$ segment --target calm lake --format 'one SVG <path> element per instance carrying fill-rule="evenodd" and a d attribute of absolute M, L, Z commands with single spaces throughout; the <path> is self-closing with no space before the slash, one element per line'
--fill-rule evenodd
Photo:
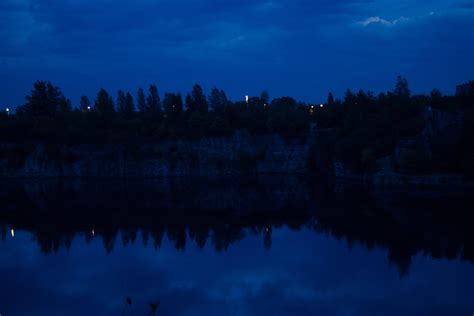
<path fill-rule="evenodd" d="M 114 181 L 110 180 L 78 181 L 72 180 L 2 181 L 0 187 L 0 316 L 35 315 L 154 315 L 150 303 L 158 304 L 155 315 L 474 315 L 474 194 L 465 190 L 391 189 L 377 190 L 347 183 L 317 183 L 300 178 L 268 176 L 242 179 L 173 179 Z"/>

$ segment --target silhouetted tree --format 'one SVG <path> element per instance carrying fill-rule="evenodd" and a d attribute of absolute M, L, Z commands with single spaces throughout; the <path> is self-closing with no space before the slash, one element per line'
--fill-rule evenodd
<path fill-rule="evenodd" d="M 394 94 L 399 97 L 407 98 L 410 96 L 410 92 L 407 79 L 403 78 L 402 76 L 398 76 L 397 79 L 396 85 L 394 90 Z"/>
<path fill-rule="evenodd" d="M 133 114 L 135 107 L 132 95 L 128 92 L 127 93 L 125 97 L 125 105 L 124 112 L 127 117 L 131 117 L 132 113 Z"/>
<path fill-rule="evenodd" d="M 182 116 L 183 104 L 181 94 L 167 93 L 163 102 L 167 116 L 147 115 L 161 110 L 157 87 L 152 84 L 147 98 L 143 89 L 138 89 L 137 102 L 139 110 L 147 114 L 134 117 L 134 101 L 132 95 L 119 90 L 116 110 L 111 96 L 102 88 L 97 95 L 91 115 L 81 116 L 78 111 L 70 112 L 71 104 L 57 87 L 48 82 L 42 81 L 35 82 L 32 92 L 26 99 L 26 103 L 17 109 L 18 116 L 0 113 L 0 136 L 11 141 L 45 140 L 51 142 L 104 142 L 111 138 L 116 141 L 122 141 L 133 135 L 155 139 L 170 137 L 198 137 L 231 135 L 235 129 L 245 129 L 252 134 L 258 134 L 275 132 L 287 137 L 304 136 L 310 121 L 317 122 L 316 127 L 333 129 L 333 135 L 323 144 L 332 144 L 326 148 L 332 159 L 340 160 L 355 171 L 364 172 L 375 172 L 383 158 L 391 157 L 402 139 L 409 139 L 413 146 L 399 152 L 397 160 L 392 167 L 401 172 L 429 172 L 433 170 L 445 172 L 474 174 L 474 168 L 470 162 L 474 156 L 472 141 L 474 114 L 471 95 L 444 96 L 437 90 L 433 90 L 430 96 L 411 96 L 407 80 L 399 76 L 394 91 L 376 97 L 370 92 L 360 91 L 356 94 L 348 89 L 343 102 L 338 101 L 329 93 L 327 103 L 335 105 L 321 108 L 315 106 L 310 117 L 307 106 L 288 97 L 274 99 L 269 107 L 262 106 L 269 98 L 265 91 L 258 97 L 251 97 L 247 103 L 242 101 L 233 103 L 228 100 L 225 91 L 213 88 L 207 101 L 201 87 L 196 84 L 185 100 L 190 112 Z M 449 146 L 442 140 L 427 145 L 421 140 L 415 141 L 422 131 L 427 119 L 425 115 L 428 104 L 437 109 L 459 113 L 464 123 L 456 133 L 448 133 L 453 140 Z M 91 102 L 83 95 L 80 101 L 80 110 L 86 111 Z M 108 117 L 106 124 L 96 119 Z M 135 118 L 125 123 L 122 118 Z M 208 101 L 212 112 L 207 114 Z M 112 115 L 118 109 L 121 115 Z M 460 136 L 455 140 L 457 132 Z M 74 159 L 65 157 L 59 159 Z"/>
<path fill-rule="evenodd" d="M 95 110 L 101 115 L 104 116 L 108 116 L 114 113 L 114 103 L 112 98 L 105 89 L 101 88 L 97 95 L 94 105 Z"/>
<path fill-rule="evenodd" d="M 163 102 L 164 109 L 167 114 L 178 114 L 182 112 L 183 110 L 183 105 L 182 98 L 180 93 L 174 94 L 176 93 L 166 93 Z"/>
<path fill-rule="evenodd" d="M 195 111 L 195 110 L 192 98 L 190 94 L 188 94 L 190 93 L 186 94 L 185 99 L 185 103 L 187 111 Z"/>
<path fill-rule="evenodd" d="M 160 98 L 158 94 L 158 90 L 156 86 L 156 85 L 151 84 L 149 88 L 149 93 L 147 99 L 147 106 L 146 108 L 147 112 L 155 113 L 159 113 L 161 110 Z"/>
<path fill-rule="evenodd" d="M 213 88 L 209 97 L 209 101 L 210 109 L 215 111 L 217 109 L 221 106 L 220 98 L 220 94 L 218 89 L 217 88 Z M 186 97 L 186 102 L 192 102 L 190 101 L 190 97 L 188 94 Z"/>
<path fill-rule="evenodd" d="M 141 88 L 139 88 L 137 94 L 137 104 L 138 110 L 142 113 L 144 113 L 146 110 L 146 102 L 144 90 Z"/>
<path fill-rule="evenodd" d="M 219 90 L 216 88 L 211 89 L 211 94 L 209 98 L 209 103 L 211 110 L 212 110 L 217 113 L 222 113 L 226 110 L 225 109 L 229 102 L 225 93 L 223 90 Z M 188 102 L 190 102 L 189 99 Z M 187 97 L 188 98 L 189 94 Z"/>
<path fill-rule="evenodd" d="M 292 97 L 282 97 L 280 98 L 273 99 L 270 108 L 268 125 L 271 131 L 277 132 L 287 136 L 293 136 L 300 135 L 306 131 L 308 126 L 308 117 L 306 107 L 299 104 Z"/>
<path fill-rule="evenodd" d="M 349 89 L 347 89 L 345 93 L 344 100 L 345 105 L 355 104 L 357 102 L 356 97 L 356 95 Z"/>
<path fill-rule="evenodd" d="M 442 98 L 442 94 L 440 90 L 438 89 L 433 89 L 430 93 L 430 97 L 433 99 L 440 99 Z"/>
<path fill-rule="evenodd" d="M 363 90 L 359 90 L 359 91 L 356 96 L 356 103 L 359 104 L 367 104 L 368 100 L 369 99 L 368 94 L 366 94 Z"/>
<path fill-rule="evenodd" d="M 187 110 L 191 112 L 195 111 L 199 111 L 201 113 L 206 113 L 208 110 L 208 104 L 206 98 L 200 85 L 196 84 L 195 86 L 194 84 L 191 94 L 186 95 L 186 104 Z"/>
<path fill-rule="evenodd" d="M 122 90 L 118 90 L 117 97 L 117 108 L 118 112 L 123 113 L 125 112 L 126 99 L 125 94 Z"/>
<path fill-rule="evenodd" d="M 270 96 L 269 98 L 269 93 L 266 91 L 262 91 L 260 97 L 261 102 L 264 104 L 269 104 Z"/>
<path fill-rule="evenodd" d="M 327 104 L 329 105 L 333 105 L 335 101 L 334 102 L 334 98 L 332 92 L 329 92 L 327 100 Z"/>
<path fill-rule="evenodd" d="M 440 106 L 443 104 L 443 96 L 440 90 L 438 89 L 433 89 L 430 93 L 430 102 L 429 100 L 431 106 L 439 107 Z"/>
<path fill-rule="evenodd" d="M 62 93 L 59 88 L 46 81 L 38 81 L 34 83 L 34 87 L 30 95 L 25 97 L 27 101 L 23 106 L 18 107 L 17 112 L 19 115 L 38 116 L 47 116 L 52 117 L 59 113 L 69 112 L 71 109 L 71 102 Z"/>

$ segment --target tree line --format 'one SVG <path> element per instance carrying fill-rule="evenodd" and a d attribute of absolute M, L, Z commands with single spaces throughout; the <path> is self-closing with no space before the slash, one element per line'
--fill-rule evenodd
<path fill-rule="evenodd" d="M 195 138 L 207 136 L 229 136 L 235 129 L 246 129 L 253 133 L 278 133 L 290 137 L 304 136 L 308 128 L 307 105 L 289 97 L 275 98 L 271 103 L 267 92 L 262 92 L 260 96 L 252 97 L 245 101 L 233 102 L 229 100 L 225 92 L 214 87 L 207 97 L 199 84 L 194 85 L 191 92 L 183 96 L 179 93 L 166 92 L 161 99 L 156 85 L 151 84 L 146 91 L 140 87 L 135 96 L 128 92 L 119 89 L 115 98 L 105 89 L 101 88 L 92 102 L 87 96 L 81 96 L 79 106 L 74 107 L 69 99 L 65 97 L 60 88 L 47 81 L 36 81 L 30 94 L 26 98 L 26 103 L 16 108 L 16 115 L 3 113 L 0 126 L 9 136 L 8 140 L 37 140 L 57 142 L 110 141 L 122 141 L 138 138 L 156 141 L 167 138 Z"/>
<path fill-rule="evenodd" d="M 474 157 L 474 93 L 444 97 L 436 88 L 428 95 L 412 95 L 406 78 L 398 77 L 393 90 L 375 95 L 371 92 L 347 90 L 342 100 L 335 99 L 331 92 L 324 103 L 308 104 L 287 96 L 271 99 L 266 91 L 242 101 L 231 101 L 222 89 L 213 88 L 208 96 L 197 83 L 184 97 L 180 93 L 166 92 L 161 99 L 156 85 L 150 85 L 146 91 L 141 88 L 134 94 L 121 90 L 114 96 L 101 88 L 92 102 L 87 96 L 81 96 L 79 106 L 74 107 L 69 99 L 62 93 L 60 88 L 47 81 L 36 81 L 24 104 L 18 107 L 15 114 L 3 112 L 0 116 L 0 140 L 7 142 L 96 143 L 131 142 L 156 142 L 165 139 L 188 138 L 192 139 L 210 136 L 231 136 L 235 130 L 244 129 L 251 134 L 277 133 L 286 138 L 308 137 L 310 125 L 319 129 L 335 130 L 328 139 L 321 138 L 332 160 L 336 159 L 346 162 L 354 169 L 365 171 L 373 170 L 378 160 L 392 153 L 403 140 L 416 137 L 419 144 L 406 154 L 408 168 L 417 171 L 433 168 L 442 170 L 467 169 L 474 174 L 473 168 L 468 166 Z M 428 164 L 424 158 L 422 133 L 426 123 L 426 112 L 428 108 L 446 113 L 460 113 L 462 121 L 460 126 L 454 126 L 459 132 L 454 142 L 439 142 L 433 155 L 429 157 L 432 161 Z"/>

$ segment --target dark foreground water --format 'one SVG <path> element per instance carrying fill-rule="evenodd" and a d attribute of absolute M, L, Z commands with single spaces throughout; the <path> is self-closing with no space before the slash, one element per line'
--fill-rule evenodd
<path fill-rule="evenodd" d="M 295 178 L 266 177 L 223 181 L 171 179 L 136 181 L 41 181 L 5 182 L 0 184 L 0 315 L 153 315 L 150 303 L 159 303 L 155 315 L 472 315 L 474 311 L 474 269 L 473 194 L 464 191 L 400 190 L 375 191 L 345 184 L 318 184 Z"/>

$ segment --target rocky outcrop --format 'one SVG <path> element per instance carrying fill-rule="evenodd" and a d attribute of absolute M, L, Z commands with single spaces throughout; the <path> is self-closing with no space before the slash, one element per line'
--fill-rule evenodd
<path fill-rule="evenodd" d="M 426 107 L 424 113 L 424 130 L 415 137 L 400 140 L 393 153 L 376 161 L 375 171 L 368 173 L 357 173 L 352 170 L 344 163 L 340 161 L 332 161 L 332 167 L 336 178 L 368 183 L 377 186 L 426 186 L 463 187 L 474 187 L 474 182 L 466 177 L 461 175 L 444 173 L 436 169 L 432 162 L 434 153 L 439 153 L 439 147 L 445 151 L 454 150 L 461 138 L 464 121 L 463 114 L 459 112 L 448 112 Z"/>
<path fill-rule="evenodd" d="M 432 172 L 433 164 L 433 158 L 439 155 L 440 151 L 455 153 L 456 147 L 462 137 L 463 123 L 463 114 L 460 112 L 451 112 L 438 110 L 431 107 L 427 107 L 424 112 L 424 128 L 421 134 L 415 137 L 400 140 L 393 153 L 390 157 L 391 163 L 391 170 L 402 173 L 428 173 Z"/>
<path fill-rule="evenodd" d="M 230 137 L 203 138 L 194 140 L 165 140 L 155 143 L 52 145 L 42 144 L 29 145 L 21 144 L 0 144 L 0 177 L 29 178 L 61 177 L 152 178 L 174 176 L 218 176 L 248 174 L 310 174 L 318 178 L 324 176 L 374 184 L 378 186 L 394 185 L 471 186 L 472 182 L 459 175 L 440 174 L 436 175 L 428 169 L 423 176 L 417 173 L 429 158 L 436 144 L 455 144 L 461 132 L 462 116 L 458 113 L 447 113 L 427 108 L 425 115 L 425 130 L 415 138 L 401 140 L 392 154 L 378 160 L 374 172 L 362 174 L 356 172 L 343 162 L 334 160 L 334 145 L 337 140 L 337 131 L 333 129 L 317 129 L 313 125 L 306 138 L 285 139 L 276 134 L 262 135 L 252 135 L 243 130 L 237 131 Z"/>
<path fill-rule="evenodd" d="M 132 144 L 108 145 L 86 144 L 70 146 L 60 145 L 35 145 L 21 157 L 16 152 L 22 151 L 23 145 L 14 144 L 3 145 L 2 150 L 3 154 L 0 161 L 0 176 L 7 177 L 151 177 L 197 175 L 224 175 L 246 173 L 305 173 L 307 169 L 308 155 L 311 145 L 309 139 L 295 139 L 287 140 L 278 135 L 251 135 L 243 131 L 238 131 L 232 137 L 206 138 L 195 140 L 187 140 L 165 141 L 154 144 Z M 13 154 L 5 154 L 11 150 Z"/>

